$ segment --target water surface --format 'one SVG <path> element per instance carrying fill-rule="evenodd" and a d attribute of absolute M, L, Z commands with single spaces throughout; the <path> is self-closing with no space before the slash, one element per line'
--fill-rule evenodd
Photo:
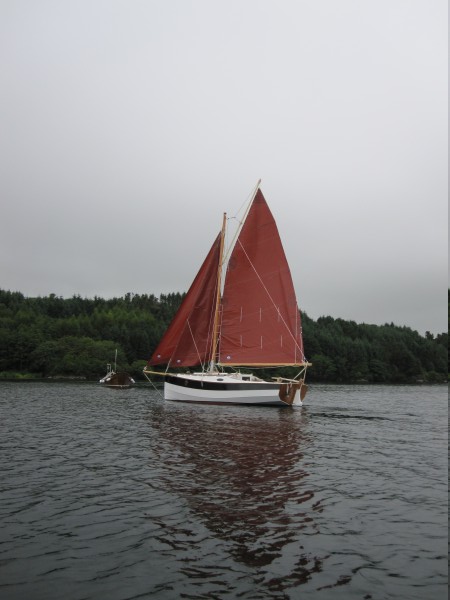
<path fill-rule="evenodd" d="M 278 598 L 439 600 L 447 597 L 447 386 L 394 387 L 386 386 L 311 386 L 305 407 L 296 409 L 196 405 L 166 402 L 148 385 L 118 392 L 95 384 L 25 383 L 0 383 L 0 596 L 6 600 L 122 600 L 136 598 L 176 599 L 180 598 L 255 599 Z"/>

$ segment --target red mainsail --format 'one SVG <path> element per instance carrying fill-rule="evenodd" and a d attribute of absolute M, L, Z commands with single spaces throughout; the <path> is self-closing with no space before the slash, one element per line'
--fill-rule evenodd
<path fill-rule="evenodd" d="M 216 295 L 218 269 L 220 257 L 220 233 L 211 248 L 195 279 L 185 297 L 179 309 L 149 361 L 147 365 L 156 365 L 165 364 L 173 366 L 195 366 L 210 360 L 211 355 L 212 333 Z"/>
<path fill-rule="evenodd" d="M 300 316 L 290 271 L 274 219 L 261 191 L 258 189 L 228 263 L 222 302 L 222 315 L 220 333 L 219 362 L 223 365 L 299 365 L 305 362 L 301 330 Z"/>

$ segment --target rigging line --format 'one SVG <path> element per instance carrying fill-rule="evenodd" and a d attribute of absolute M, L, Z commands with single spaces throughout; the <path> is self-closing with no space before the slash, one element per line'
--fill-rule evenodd
<path fill-rule="evenodd" d="M 298 379 L 301 375 L 305 373 L 306 376 L 307 366 L 304 366 L 294 378 L 294 379 Z"/>
<path fill-rule="evenodd" d="M 187 325 L 192 338 L 193 343 L 195 347 L 199 361 L 199 365 L 200 363 L 202 365 L 202 369 L 204 368 L 198 348 L 196 343 L 190 324 L 188 319 L 187 321 Z"/>
<path fill-rule="evenodd" d="M 157 388 L 151 378 L 149 377 L 148 376 L 145 370 L 145 368 L 143 372 L 143 373 L 145 377 L 149 382 L 155 390 L 159 396 L 163 399 L 164 399 L 163 393 L 162 395 L 160 391 L 158 388 Z"/>
<path fill-rule="evenodd" d="M 237 216 L 245 205 L 252 201 L 254 198 L 259 187 L 261 183 L 261 179 L 259 179 L 255 187 L 252 192 L 246 199 L 232 218 L 237 219 Z M 245 214 L 242 220 L 242 223 L 245 219 Z M 248 199 L 250 196 L 250 201 Z"/>
<path fill-rule="evenodd" d="M 259 179 L 251 195 L 247 205 L 246 210 L 242 219 L 242 220 L 237 219 L 237 215 L 241 210 L 245 203 L 243 203 L 234 217 L 231 217 L 237 220 L 239 224 L 231 242 L 228 247 L 225 253 L 223 259 L 222 264 L 223 266 L 228 259 L 235 244 L 239 234 L 246 220 L 248 214 L 255 198 L 261 183 L 261 179 Z"/>
<path fill-rule="evenodd" d="M 247 253 L 240 240 L 237 241 L 242 249 L 250 264 L 266 293 L 273 305 L 275 309 L 277 309 L 279 315 L 289 334 L 293 340 L 297 349 L 298 348 L 301 353 L 301 348 L 297 341 L 295 337 L 290 330 L 290 329 L 285 320 L 279 311 L 277 306 L 260 276 L 253 264 Z M 296 309 L 298 310 L 298 305 Z"/>
<path fill-rule="evenodd" d="M 161 392 L 156 386 L 153 381 L 149 378 L 147 378 L 150 383 L 154 389 L 161 399 L 164 399 L 164 395 Z"/>

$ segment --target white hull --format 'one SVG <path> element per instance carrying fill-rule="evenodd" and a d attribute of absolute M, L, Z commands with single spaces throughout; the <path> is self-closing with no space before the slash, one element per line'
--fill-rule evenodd
<path fill-rule="evenodd" d="M 281 406 L 301 406 L 300 389 L 296 390 L 292 403 L 285 402 L 280 399 L 280 383 L 265 382 L 256 378 L 252 380 L 245 380 L 237 375 L 220 375 L 198 374 L 170 376 L 164 385 L 164 400 L 205 403 Z"/>

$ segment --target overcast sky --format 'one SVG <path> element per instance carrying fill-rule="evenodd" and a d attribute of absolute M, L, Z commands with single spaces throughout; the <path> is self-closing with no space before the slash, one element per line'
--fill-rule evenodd
<path fill-rule="evenodd" d="M 376 324 L 391 322 L 437 333 L 447 330 L 448 66 L 448 8 L 445 0 L 0 0 L 0 287 L 33 296 L 50 294 L 113 297 L 129 292 L 158 294 L 187 290 L 221 225 L 223 211 L 233 216 L 249 196 L 258 180 L 279 227 L 301 308 L 314 320 L 323 315 Z"/>

